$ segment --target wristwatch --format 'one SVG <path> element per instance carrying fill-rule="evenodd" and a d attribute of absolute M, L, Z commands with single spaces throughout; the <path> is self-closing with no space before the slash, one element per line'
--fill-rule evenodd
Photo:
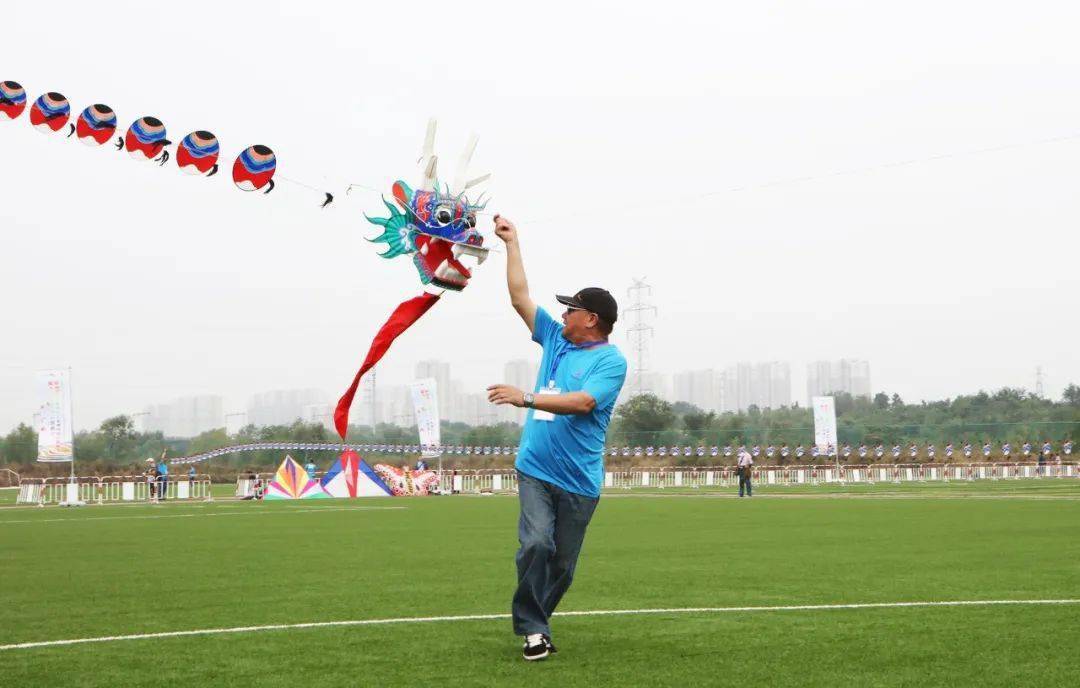
<path fill-rule="evenodd" d="M 535 398 L 533 393 L 526 392 L 523 396 L 523 406 L 527 408 L 533 408 Z"/>

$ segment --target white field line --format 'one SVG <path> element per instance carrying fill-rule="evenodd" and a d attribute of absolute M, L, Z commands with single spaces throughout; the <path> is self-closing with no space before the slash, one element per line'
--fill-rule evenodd
<path fill-rule="evenodd" d="M 1008 605 L 1067 605 L 1080 604 L 1080 599 L 1032 599 L 1028 600 L 971 600 L 892 602 L 807 605 L 669 608 L 555 612 L 555 616 L 568 617 L 641 615 L 714 614 L 762 612 L 853 610 L 903 608 L 1003 606 Z M 0 651 L 95 643 L 205 635 L 238 634 L 266 631 L 444 622 L 503 620 L 512 618 L 506 613 L 348 620 L 189 630 L 31 642 L 0 645 Z"/>
<path fill-rule="evenodd" d="M 836 499 L 857 500 L 932 500 L 937 501 L 960 500 L 1080 500 L 1080 491 L 1074 489 L 1073 493 L 1060 492 L 1044 493 L 1024 493 L 1020 492 L 1003 494 L 982 493 L 978 494 L 949 494 L 942 492 L 927 493 L 909 492 L 873 492 L 857 493 L 853 492 L 805 493 L 777 493 L 763 492 L 751 498 L 761 500 L 824 500 Z M 698 499 L 738 499 L 737 491 L 731 494 L 726 491 L 674 492 L 667 493 L 636 493 L 630 492 L 602 493 L 602 499 L 622 498 L 659 499 L 691 498 Z M 676 490 L 687 490 L 693 488 L 672 488 Z"/>
<path fill-rule="evenodd" d="M 284 514 L 350 511 L 377 511 L 404 510 L 408 507 L 399 506 L 375 507 L 371 506 L 362 506 L 358 507 L 329 507 L 319 508 L 270 510 L 266 509 L 247 512 L 220 512 L 131 516 L 127 515 L 117 516 L 108 516 L 77 518 L 33 519 L 5 520 L 0 518 L 0 525 L 60 522 L 77 522 L 111 520 L 142 520 L 229 516 L 276 515 Z"/>

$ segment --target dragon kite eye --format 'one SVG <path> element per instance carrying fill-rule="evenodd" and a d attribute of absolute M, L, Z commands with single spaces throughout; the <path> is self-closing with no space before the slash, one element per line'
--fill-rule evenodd
<path fill-rule="evenodd" d="M 441 207 L 436 210 L 435 217 L 436 221 L 443 225 L 449 224 L 453 217 L 453 215 L 450 209 L 445 207 Z"/>
<path fill-rule="evenodd" d="M 475 228 L 476 224 L 476 216 L 470 214 L 467 218 L 467 222 L 469 227 L 471 228 Z"/>

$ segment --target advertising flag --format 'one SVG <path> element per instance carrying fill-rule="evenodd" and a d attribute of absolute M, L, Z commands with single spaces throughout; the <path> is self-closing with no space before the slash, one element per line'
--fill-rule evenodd
<path fill-rule="evenodd" d="M 38 436 L 38 462 L 73 462 L 73 438 L 70 370 L 51 370 L 37 372 L 36 383 L 39 406 L 34 416 L 36 429 Z"/>

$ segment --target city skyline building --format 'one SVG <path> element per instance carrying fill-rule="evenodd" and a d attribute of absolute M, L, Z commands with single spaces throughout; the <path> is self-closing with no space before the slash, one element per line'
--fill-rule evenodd
<path fill-rule="evenodd" d="M 149 406 L 145 409 L 142 424 L 143 432 L 160 432 L 167 437 L 193 437 L 207 431 L 226 427 L 223 398 L 217 395 L 200 395 L 178 398 L 166 403 Z"/>
<path fill-rule="evenodd" d="M 694 405 L 705 411 L 722 412 L 724 407 L 724 387 L 725 376 L 723 372 L 713 369 L 703 369 L 705 370 L 685 371 L 673 375 L 673 401 L 683 401 Z"/>
<path fill-rule="evenodd" d="M 252 395 L 249 400 L 247 410 L 247 422 L 258 427 L 277 425 L 289 425 L 298 420 L 304 418 L 305 408 L 312 405 L 328 403 L 329 399 L 325 391 L 313 388 L 303 389 L 275 390 Z"/>
<path fill-rule="evenodd" d="M 831 395 L 837 393 L 847 393 L 855 397 L 871 398 L 870 364 L 867 360 L 846 358 L 833 361 L 825 360 L 815 361 L 807 365 L 807 403 L 815 396 Z"/>

